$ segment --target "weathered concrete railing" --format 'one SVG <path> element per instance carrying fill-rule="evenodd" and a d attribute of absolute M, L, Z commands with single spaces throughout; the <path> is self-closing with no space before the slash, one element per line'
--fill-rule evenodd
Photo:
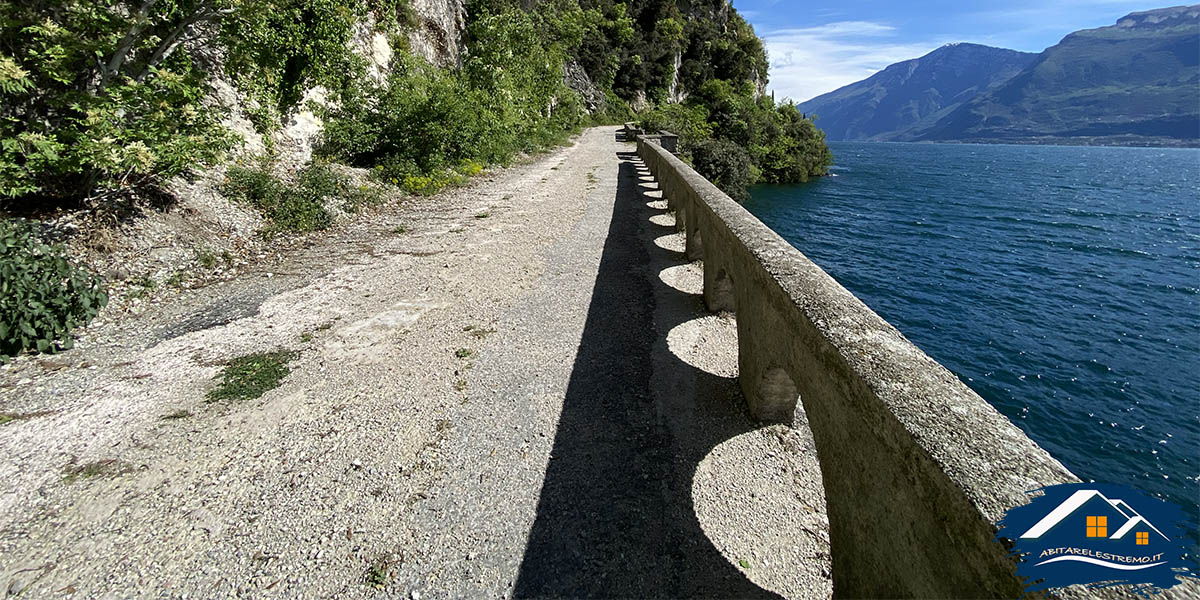
<path fill-rule="evenodd" d="M 662 130 L 654 134 L 645 134 L 641 136 L 648 142 L 657 144 L 672 154 L 677 154 L 678 150 L 678 135 L 665 130 Z M 626 138 L 630 140 L 636 139 L 636 136 Z"/>
<path fill-rule="evenodd" d="M 1078 479 L 1003 416 L 759 220 L 669 152 L 639 136 L 637 152 L 658 182 L 686 237 L 687 256 L 703 260 L 705 301 L 710 309 L 736 311 L 739 346 L 739 380 L 752 413 L 762 420 L 791 423 L 802 410 L 815 439 L 830 521 L 834 591 L 838 597 L 1018 597 L 1023 591 L 1005 547 L 994 541 L 995 523 L 1008 508 L 1028 502 L 1025 491 Z"/>

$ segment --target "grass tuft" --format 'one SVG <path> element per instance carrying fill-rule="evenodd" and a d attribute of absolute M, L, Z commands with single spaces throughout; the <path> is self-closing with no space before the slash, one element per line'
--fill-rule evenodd
<path fill-rule="evenodd" d="M 390 559 L 386 556 L 381 556 L 370 563 L 367 569 L 364 583 L 368 586 L 377 589 L 385 589 L 390 583 L 393 577 L 392 568 L 398 561 Z"/>
<path fill-rule="evenodd" d="M 64 468 L 63 482 L 69 484 L 79 479 L 109 476 L 113 477 L 132 472 L 133 467 L 127 463 L 114 459 L 104 459 L 79 465 L 73 463 Z"/>
<path fill-rule="evenodd" d="M 26 420 L 38 417 L 50 415 L 57 413 L 57 410 L 42 410 L 40 411 L 36 411 L 24 413 L 14 413 L 0 412 L 0 426 L 11 422 Z"/>
<path fill-rule="evenodd" d="M 218 386 L 208 392 L 206 402 L 213 402 L 224 400 L 250 400 L 258 398 L 268 391 L 279 386 L 282 380 L 291 372 L 287 364 L 296 358 L 295 352 L 280 350 L 278 351 L 248 354 L 231 360 L 217 377 L 219 381 Z"/>

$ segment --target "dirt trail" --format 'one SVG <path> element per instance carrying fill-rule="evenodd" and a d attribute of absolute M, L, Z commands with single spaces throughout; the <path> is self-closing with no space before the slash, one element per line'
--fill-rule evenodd
<path fill-rule="evenodd" d="M 745 412 L 736 381 L 736 325 L 731 317 L 707 314 L 698 295 L 701 270 L 682 259 L 682 243 L 652 181 L 613 128 L 594 128 L 569 147 L 430 199 L 414 201 L 340 229 L 268 268 L 201 290 L 135 318 L 94 327 L 77 349 L 57 356 L 24 358 L 0 370 L 0 412 L 53 412 L 0 425 L 0 585 L 28 597 L 320 597 L 737 596 L 829 597 L 831 590 L 824 502 L 809 432 L 754 425 Z M 224 359 L 278 347 L 299 352 L 282 386 L 251 402 L 204 402 Z"/>

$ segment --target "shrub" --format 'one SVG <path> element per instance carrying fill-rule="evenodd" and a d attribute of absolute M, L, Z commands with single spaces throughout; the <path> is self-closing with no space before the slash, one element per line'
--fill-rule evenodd
<path fill-rule="evenodd" d="M 313 162 L 298 173 L 296 188 L 304 195 L 314 199 L 324 205 L 327 199 L 339 200 L 344 211 L 355 211 L 363 207 L 382 202 L 383 198 L 379 192 L 366 185 L 355 185 L 348 176 L 338 173 L 330 164 Z"/>
<path fill-rule="evenodd" d="M 758 163 L 762 171 L 763 180 L 769 183 L 805 182 L 811 177 L 826 175 L 833 160 L 832 154 L 825 142 L 824 132 L 818 129 L 811 119 L 805 118 L 793 104 L 789 102 L 776 108 L 774 112 L 775 122 L 779 128 Z"/>
<path fill-rule="evenodd" d="M 538 32 L 547 26 L 544 17 L 512 6 L 494 13 L 483 6 L 473 10 L 467 33 L 470 51 L 460 69 L 440 68 L 401 50 L 393 57 L 387 83 L 378 84 L 364 77 L 346 98 L 327 113 L 321 155 L 355 166 L 372 169 L 373 176 L 416 194 L 429 194 L 472 175 L 486 164 L 507 162 L 514 155 L 561 143 L 566 132 L 576 130 L 582 121 L 583 107 L 577 95 L 562 84 L 563 45 L 577 39 L 575 24 L 553 29 L 546 39 Z M 583 13 L 567 10 L 573 20 Z M 550 4 L 538 10 L 551 11 Z"/>
<path fill-rule="evenodd" d="M 218 19 L 224 13 L 212 2 L 133 3 L 80 0 L 76 2 L 0 2 L 0 36 L 6 41 L 0 57 L 0 197 L 33 197 L 51 205 L 88 198 L 98 200 L 125 195 L 219 160 L 233 144 L 233 137 L 220 123 L 222 111 L 205 103 L 207 74 L 194 66 L 182 40 L 189 26 Z"/>
<path fill-rule="evenodd" d="M 748 186 L 754 183 L 754 172 L 748 152 L 739 145 L 723 140 L 708 140 L 695 145 L 692 150 L 692 160 L 695 169 L 733 199 L 741 203 L 749 198 Z"/>
<path fill-rule="evenodd" d="M 336 94 L 365 72 L 365 61 L 350 50 L 356 22 L 370 12 L 381 27 L 394 27 L 407 18 L 406 0 L 186 0 L 165 2 L 149 0 L 26 0 L 0 3 L 0 159 L 0 198 L 21 198 L 50 208 L 87 199 L 97 206 L 159 186 L 164 180 L 221 162 L 238 139 L 221 124 L 224 109 L 209 100 L 209 66 L 204 63 L 219 54 L 242 94 L 258 102 L 250 118 L 261 132 L 278 128 L 281 116 L 297 106 L 305 90 L 319 84 Z"/>
<path fill-rule="evenodd" d="M 643 115 L 641 123 L 644 130 L 648 132 L 667 130 L 679 136 L 680 152 L 690 152 L 693 145 L 711 138 L 713 133 L 713 126 L 707 122 L 708 112 L 704 106 L 693 104 L 667 104 L 659 106 Z"/>
<path fill-rule="evenodd" d="M 326 229 L 333 219 L 325 207 L 324 201 L 327 196 L 340 196 L 348 186 L 325 166 L 310 166 L 299 172 L 296 185 L 289 185 L 279 180 L 264 167 L 231 166 L 227 172 L 221 191 L 232 199 L 250 204 L 260 211 L 271 221 L 273 229 L 299 232 Z"/>
<path fill-rule="evenodd" d="M 67 261 L 62 246 L 45 244 L 25 221 L 3 220 L 0 224 L 0 361 L 25 350 L 34 349 L 40 352 L 51 352 L 72 347 L 71 330 L 88 323 L 108 301 L 99 278 Z"/>

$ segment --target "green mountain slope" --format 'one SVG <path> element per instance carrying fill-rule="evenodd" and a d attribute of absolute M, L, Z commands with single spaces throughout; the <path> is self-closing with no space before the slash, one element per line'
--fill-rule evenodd
<path fill-rule="evenodd" d="M 966 43 L 946 45 L 924 56 L 894 64 L 866 79 L 812 99 L 797 106 L 802 112 L 817 115 L 822 129 L 830 140 L 868 140 L 893 134 L 946 114 L 983 91 L 1006 81 L 1022 71 L 1036 58 L 1036 54 Z"/>
<path fill-rule="evenodd" d="M 1131 13 L 1113 26 L 1075 32 L 1042 53 L 1030 67 L 1007 82 L 976 97 L 929 126 L 920 126 L 888 137 L 895 140 L 951 140 L 1017 142 L 1192 145 L 1200 143 L 1200 5 Z"/>

